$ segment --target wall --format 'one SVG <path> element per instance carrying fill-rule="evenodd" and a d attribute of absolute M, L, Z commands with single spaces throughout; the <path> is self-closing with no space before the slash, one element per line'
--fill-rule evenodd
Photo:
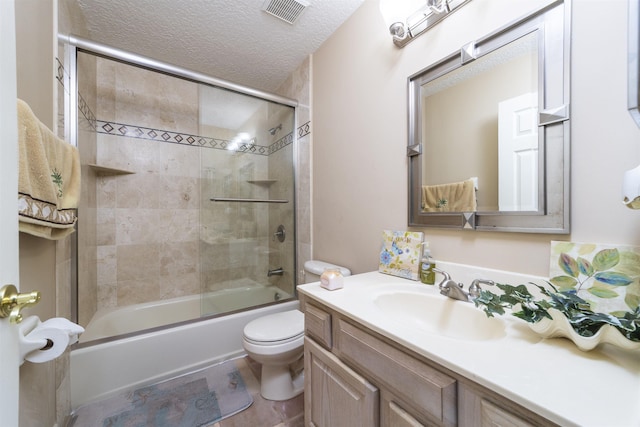
<path fill-rule="evenodd" d="M 531 0 L 519 1 L 474 0 L 401 50 L 394 47 L 379 13 L 378 1 L 366 1 L 356 12 L 313 56 L 312 110 L 314 127 L 313 152 L 313 225 L 314 257 L 343 264 L 359 273 L 377 269 L 381 229 L 407 229 L 407 159 L 404 154 L 407 141 L 407 77 L 474 40 L 548 2 Z M 572 3 L 572 106 L 571 235 L 551 235 L 423 229 L 436 259 L 515 271 L 535 275 L 548 275 L 550 240 L 563 240 L 640 245 L 640 212 L 630 210 L 621 203 L 621 185 L 623 172 L 636 166 L 640 160 L 640 132 L 626 110 L 627 0 L 577 0 Z"/>
<path fill-rule="evenodd" d="M 27 102 L 40 120 L 51 129 L 55 129 L 56 120 L 55 83 L 53 68 L 55 53 L 53 47 L 53 35 L 56 31 L 54 2 L 45 7 L 36 0 L 16 1 L 17 96 Z M 21 290 L 37 290 L 41 292 L 42 298 L 39 304 L 25 311 L 25 316 L 36 315 L 44 320 L 56 316 L 56 242 L 20 233 L 19 248 L 20 274 Z M 56 421 L 56 361 L 39 364 L 25 363 L 20 369 L 20 410 L 19 417 L 21 425 L 53 425 Z"/>
<path fill-rule="evenodd" d="M 53 1 L 44 3 L 37 0 L 20 0 L 16 7 L 18 97 L 24 99 L 43 123 L 62 136 L 63 123 L 59 120 L 62 114 L 61 103 L 64 79 L 57 56 L 57 34 L 59 28 L 69 31 L 72 27 L 77 35 L 82 33 L 82 18 L 67 0 Z M 43 320 L 58 316 L 70 318 L 71 314 L 70 300 L 71 268 L 71 236 L 56 242 L 20 233 L 20 279 L 23 290 L 39 290 L 42 295 L 41 303 L 28 310 L 27 315 L 37 315 Z M 41 364 L 24 363 L 20 370 L 20 426 L 40 425 L 45 426 L 64 425 L 70 410 L 69 362 L 68 352 L 54 361 Z"/>
<path fill-rule="evenodd" d="M 298 102 L 296 121 L 297 143 L 294 154 L 296 160 L 295 171 L 296 184 L 295 188 L 296 208 L 296 238 L 297 284 L 306 283 L 304 268 L 304 263 L 312 258 L 311 221 L 311 146 L 312 142 L 310 105 L 311 101 L 311 58 L 307 57 L 291 74 L 276 92 L 282 96 L 297 100 Z M 287 241 L 292 242 L 293 238 Z"/>

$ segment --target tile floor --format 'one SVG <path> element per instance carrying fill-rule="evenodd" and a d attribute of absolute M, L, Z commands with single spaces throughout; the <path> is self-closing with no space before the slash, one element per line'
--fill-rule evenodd
<path fill-rule="evenodd" d="M 302 394 L 290 400 L 278 402 L 267 400 L 261 397 L 259 392 L 260 386 L 258 379 L 260 376 L 260 365 L 247 357 L 237 359 L 237 366 L 241 373 L 245 381 L 247 389 L 251 394 L 254 400 L 253 404 L 247 409 L 233 416 L 213 424 L 209 427 L 304 427 L 304 410 L 303 406 L 304 398 Z"/>
<path fill-rule="evenodd" d="M 277 402 L 267 400 L 261 397 L 259 380 L 261 371 L 261 365 L 246 356 L 235 359 L 235 363 L 245 382 L 246 388 L 253 398 L 253 403 L 246 409 L 230 417 L 209 425 L 206 427 L 304 427 L 304 398 L 302 394 L 290 400 Z M 94 425 L 101 425 L 100 421 Z"/>

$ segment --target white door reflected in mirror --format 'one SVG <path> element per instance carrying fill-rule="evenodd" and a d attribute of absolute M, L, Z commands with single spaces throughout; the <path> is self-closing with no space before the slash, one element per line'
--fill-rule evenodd
<path fill-rule="evenodd" d="M 498 117 L 499 211 L 536 211 L 538 207 L 538 135 L 537 112 L 538 98 L 537 93 L 528 93 L 500 102 L 498 108 Z"/>

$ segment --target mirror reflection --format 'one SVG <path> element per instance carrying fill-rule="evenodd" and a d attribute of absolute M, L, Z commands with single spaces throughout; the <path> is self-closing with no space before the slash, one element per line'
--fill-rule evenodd
<path fill-rule="evenodd" d="M 538 209 L 539 163 L 539 145 L 537 115 L 538 109 L 538 31 L 534 31 L 483 56 L 466 65 L 427 82 L 420 87 L 423 150 L 422 159 L 422 190 L 421 209 L 426 212 L 516 211 L 534 211 Z"/>

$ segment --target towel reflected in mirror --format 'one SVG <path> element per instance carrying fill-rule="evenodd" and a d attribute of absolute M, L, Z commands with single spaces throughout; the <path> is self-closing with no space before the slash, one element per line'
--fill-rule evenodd
<path fill-rule="evenodd" d="M 422 185 L 422 210 L 426 212 L 471 212 L 477 210 L 476 191 L 474 179 L 470 179 L 460 182 L 436 185 Z"/>

